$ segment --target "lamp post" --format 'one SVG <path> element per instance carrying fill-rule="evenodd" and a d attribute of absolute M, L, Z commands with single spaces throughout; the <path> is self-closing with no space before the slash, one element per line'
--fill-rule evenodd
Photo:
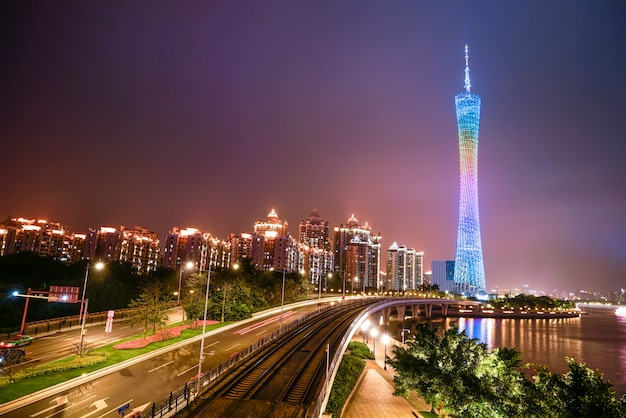
<path fill-rule="evenodd" d="M 384 370 L 386 370 L 386 348 L 390 341 L 390 339 L 389 335 L 385 334 L 383 334 L 381 338 L 382 343 L 383 341 L 384 347 Z"/>
<path fill-rule="evenodd" d="M 378 336 L 379 332 L 380 331 L 376 328 L 372 328 L 370 332 L 370 336 L 372 337 L 373 341 L 373 351 L 374 357 L 376 356 L 375 349 L 375 345 L 376 337 Z"/>
<path fill-rule="evenodd" d="M 50 293 L 44 291 L 38 292 L 40 291 L 33 291 L 29 287 L 26 294 L 21 294 L 17 291 L 12 292 L 12 296 L 18 297 L 22 297 L 26 298 L 23 316 L 19 334 L 22 335 L 25 329 L 25 325 L 28 307 L 30 298 L 37 298 L 42 299 L 49 300 L 49 297 L 37 295 L 32 293 Z"/>
<path fill-rule="evenodd" d="M 180 305 L 181 285 L 182 285 L 182 276 L 184 268 L 182 264 L 181 263 L 179 278 L 179 282 L 177 296 L 177 305 Z M 191 269 L 194 265 L 193 261 L 189 261 L 184 265 L 189 269 Z M 209 271 L 210 269 L 210 259 L 209 261 Z"/>
<path fill-rule="evenodd" d="M 346 270 L 344 269 L 343 273 L 342 290 L 342 299 L 345 299 L 345 295 L 346 279 Z"/>
<path fill-rule="evenodd" d="M 206 321 L 208 306 L 208 302 L 210 285 L 211 265 L 211 261 L 213 250 L 211 249 L 209 253 L 209 260 L 207 272 L 207 280 L 205 297 L 205 301 L 203 321 L 202 335 L 200 349 L 199 357 L 198 372 L 196 380 L 197 383 L 196 394 L 199 394 L 200 388 L 201 377 L 202 371 L 201 373 L 202 362 L 204 358 L 204 345 L 206 325 Z M 182 272 L 182 265 L 181 270 Z"/>
<path fill-rule="evenodd" d="M 83 344 L 87 317 L 88 307 L 88 299 L 86 299 L 86 292 L 89 273 L 90 263 L 88 262 L 86 267 L 86 271 L 85 273 L 83 291 L 81 303 L 82 317 L 82 322 L 81 327 L 80 338 L 78 348 L 78 352 L 80 356 L 82 353 Z M 100 270 L 104 267 L 104 263 L 99 262 L 94 265 L 96 269 Z"/>
<path fill-rule="evenodd" d="M 285 288 L 285 269 L 283 269 L 282 274 L 282 281 L 281 300 L 281 304 L 280 323 L 280 329 L 282 333 L 283 315 L 284 308 Z"/>
<path fill-rule="evenodd" d="M 21 336 L 24 332 L 28 306 L 30 297 L 27 297 L 26 299 L 23 316 L 20 330 L 20 334 Z M 28 288 L 27 295 L 30 296 L 31 288 Z M 14 295 L 17 295 L 17 293 L 14 293 Z"/>

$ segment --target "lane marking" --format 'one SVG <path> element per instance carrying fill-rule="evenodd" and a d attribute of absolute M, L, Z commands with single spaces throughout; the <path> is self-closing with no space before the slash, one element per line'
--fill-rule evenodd
<path fill-rule="evenodd" d="M 206 350 L 207 349 L 219 343 L 221 341 L 217 341 L 209 345 L 206 345 L 204 348 L 203 354 Z M 213 351 L 214 353 L 214 350 Z"/>
<path fill-rule="evenodd" d="M 165 367 L 170 364 L 174 363 L 174 361 L 169 361 L 171 362 L 168 362 L 162 365 L 152 369 L 147 372 L 150 373 L 159 369 Z"/>
<path fill-rule="evenodd" d="M 267 332 L 267 330 L 263 330 L 260 332 L 255 334 L 258 335 L 256 336 L 263 334 Z"/>
<path fill-rule="evenodd" d="M 46 416 L 45 418 L 50 418 L 54 416 L 64 412 L 69 409 L 79 405 L 80 404 L 89 401 L 89 399 L 96 397 L 96 395 L 90 395 L 82 400 L 71 404 L 68 404 L 68 406 L 52 414 Z M 31 415 L 31 417 L 33 416 L 35 415 Z"/>
<path fill-rule="evenodd" d="M 187 373 L 192 370 L 197 370 L 197 365 L 194 366 L 178 374 L 177 377 L 183 376 L 182 375 Z"/>
<path fill-rule="evenodd" d="M 239 345 L 241 344 L 239 343 L 236 344 L 226 349 L 225 351 L 228 351 L 234 348 Z"/>

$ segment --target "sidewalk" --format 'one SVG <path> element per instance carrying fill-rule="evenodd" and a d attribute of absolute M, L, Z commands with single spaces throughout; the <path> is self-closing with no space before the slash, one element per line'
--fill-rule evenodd
<path fill-rule="evenodd" d="M 413 394 L 409 399 L 393 395 L 394 388 L 393 383 L 394 370 L 388 365 L 384 371 L 384 358 L 383 347 L 377 346 L 375 353 L 376 360 L 368 360 L 361 376 L 341 415 L 342 418 L 362 418 L 401 417 L 424 418 L 420 411 L 431 411 L 430 406 Z M 387 356 L 391 349 L 387 348 Z"/>

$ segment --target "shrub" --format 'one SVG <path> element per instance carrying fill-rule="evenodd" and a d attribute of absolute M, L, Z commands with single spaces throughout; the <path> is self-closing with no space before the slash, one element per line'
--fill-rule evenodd
<path fill-rule="evenodd" d="M 94 352 L 82 357 L 76 356 L 71 360 L 44 364 L 26 369 L 21 371 L 14 376 L 14 380 L 17 381 L 37 376 L 42 376 L 44 375 L 87 367 L 107 361 L 107 354 L 99 352 Z M 7 386 L 10 383 L 7 377 L 0 377 L 0 388 Z"/>
<path fill-rule="evenodd" d="M 348 346 L 347 349 L 350 354 L 359 358 L 365 359 L 374 360 L 374 356 L 367 345 L 361 342 L 351 341 Z"/>
<path fill-rule="evenodd" d="M 356 384 L 365 366 L 365 360 L 351 354 L 346 354 L 343 357 L 338 369 L 331 391 L 326 409 L 326 411 L 339 417 L 345 403 Z"/>

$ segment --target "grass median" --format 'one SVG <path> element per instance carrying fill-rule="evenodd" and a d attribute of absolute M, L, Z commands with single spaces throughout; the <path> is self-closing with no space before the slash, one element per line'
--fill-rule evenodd
<path fill-rule="evenodd" d="M 119 363 L 153 351 L 202 334 L 202 326 L 194 329 L 189 328 L 184 330 L 179 336 L 154 342 L 142 348 L 124 349 L 116 349 L 112 347 L 125 342 L 143 338 L 143 335 L 134 336 L 93 349 L 87 356 L 98 356 L 97 363 L 85 366 L 73 355 L 66 358 L 49 363 L 26 367 L 16 374 L 16 382 L 0 384 L 0 404 L 5 403 L 81 376 Z M 228 322 L 205 326 L 207 332 L 229 324 Z M 58 369 L 63 371 L 54 371 L 38 370 L 38 368 Z M 181 324 L 174 324 L 164 329 L 173 328 Z M 46 373 L 39 375 L 25 377 L 36 373 Z M 8 377 L 0 375 L 0 380 Z M 148 336 L 153 335 L 149 332 Z"/>

